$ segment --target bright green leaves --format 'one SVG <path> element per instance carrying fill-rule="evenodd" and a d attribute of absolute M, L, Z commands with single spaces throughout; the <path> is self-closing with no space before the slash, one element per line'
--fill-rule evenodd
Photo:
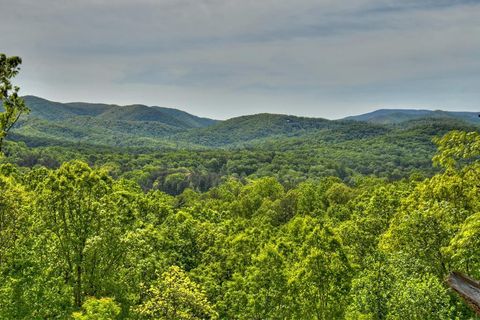
<path fill-rule="evenodd" d="M 433 158 L 433 163 L 448 169 L 455 168 L 478 160 L 480 156 L 480 132 L 472 132 L 452 131 L 439 139 L 434 139 L 438 149 L 437 153 Z"/>
<path fill-rule="evenodd" d="M 461 226 L 459 231 L 451 241 L 449 246 L 445 249 L 445 253 L 451 257 L 455 266 L 470 275 L 476 278 L 480 278 L 480 273 L 478 272 L 480 263 L 480 213 L 477 213 L 470 216 Z"/>
<path fill-rule="evenodd" d="M 381 319 L 385 319 L 389 311 L 388 304 L 391 294 L 392 288 L 394 281 L 393 273 L 388 264 L 387 260 L 384 256 L 378 255 L 375 259 L 369 258 L 364 262 L 366 267 L 357 273 L 356 277 L 351 281 L 350 302 L 345 317 L 347 320 L 367 319 L 374 320 Z"/>
<path fill-rule="evenodd" d="M 408 278 L 396 282 L 393 288 L 392 296 L 387 304 L 388 310 L 387 320 L 401 320 L 405 319 L 420 320 L 445 320 L 452 319 L 452 309 L 450 305 L 450 298 L 447 290 L 438 278 L 432 275 L 426 274 L 418 278 Z"/>
<path fill-rule="evenodd" d="M 290 190 L 272 177 L 248 180 L 231 178 L 204 194 L 189 188 L 174 197 L 157 190 L 146 192 L 133 180 L 111 178 L 105 169 L 93 169 L 81 161 L 66 162 L 57 170 L 42 168 L 23 170 L 10 166 L 0 166 L 0 319 L 44 319 L 73 317 L 77 319 L 361 319 L 379 320 L 414 319 L 465 319 L 473 316 L 443 286 L 444 277 L 453 267 L 479 278 L 480 254 L 480 205 L 479 196 L 480 166 L 470 146 L 444 143 L 440 153 L 455 160 L 457 164 L 425 181 L 405 181 L 389 182 L 368 178 L 357 178 L 347 183 L 335 178 L 304 182 Z M 474 145 L 476 140 L 466 134 L 460 141 Z M 455 147 L 465 151 L 452 153 L 446 149 Z"/>
<path fill-rule="evenodd" d="M 23 232 L 27 231 L 26 219 L 27 221 L 26 206 L 27 200 L 29 196 L 24 187 L 20 184 L 12 177 L 7 177 L 0 174 L 0 268 L 11 260 L 15 258 L 15 254 L 12 255 L 12 251 L 20 240 Z"/>
<path fill-rule="evenodd" d="M 87 280 L 86 275 L 96 274 L 100 277 L 99 262 L 104 259 L 109 259 L 109 245 L 104 242 L 115 222 L 106 207 L 106 197 L 111 190 L 112 180 L 102 172 L 94 171 L 85 164 L 80 162 L 71 162 L 63 165 L 49 176 L 37 189 L 38 195 L 35 207 L 38 218 L 37 230 L 40 239 L 44 239 L 42 247 L 61 258 L 57 262 L 58 272 L 64 273 L 65 281 L 73 286 L 75 303 L 79 308 L 87 291 L 96 292 L 98 283 L 103 278 L 98 278 Z M 108 262 L 104 261 L 105 266 L 116 261 Z M 113 239 L 112 245 L 120 239 Z M 99 249 L 103 254 L 97 253 Z"/>
<path fill-rule="evenodd" d="M 448 170 L 417 185 L 414 191 L 409 196 L 402 199 L 402 205 L 390 221 L 389 229 L 381 236 L 380 248 L 395 264 L 394 272 L 396 279 L 389 305 L 389 315 L 386 319 L 400 319 L 406 316 L 412 319 L 450 319 L 454 317 L 464 318 L 469 316 L 471 312 L 461 307 L 452 307 L 455 303 L 448 295 L 442 283 L 445 276 L 452 270 L 459 268 L 467 272 L 474 272 L 478 266 L 477 220 L 476 213 L 479 207 L 479 187 L 478 183 L 480 179 L 478 143 L 478 133 L 468 133 L 455 131 L 438 140 L 439 150 L 434 160 Z"/>
<path fill-rule="evenodd" d="M 284 195 L 284 189 L 280 183 L 274 178 L 263 178 L 258 180 L 253 181 L 242 189 L 238 201 L 235 202 L 235 206 L 233 210 L 237 212 L 238 215 L 247 218 L 251 218 L 266 200 L 274 201 L 280 198 Z"/>
<path fill-rule="evenodd" d="M 345 319 L 351 320 L 360 319 L 380 320 L 385 319 L 391 320 L 410 319 L 455 319 L 454 313 L 453 302 L 446 288 L 442 283 L 443 279 L 426 272 L 412 272 L 417 261 L 413 258 L 399 255 L 394 257 L 379 254 L 366 262 L 366 267 L 352 280 L 351 302 L 348 307 Z"/>
<path fill-rule="evenodd" d="M 442 252 L 442 248 L 448 245 L 456 230 L 459 222 L 454 219 L 455 216 L 463 217 L 467 216 L 465 212 L 457 212 L 457 209 L 451 206 L 447 203 L 433 204 L 429 209 L 418 209 L 412 212 L 403 212 L 398 214 L 395 218 L 389 230 L 384 234 L 381 245 L 384 250 L 392 253 L 401 252 L 411 258 L 419 261 L 422 270 L 414 270 L 421 272 L 428 272 L 438 275 L 440 278 L 447 274 L 448 268 L 447 259 Z"/>
<path fill-rule="evenodd" d="M 180 268 L 176 266 L 172 266 L 162 274 L 160 278 L 146 289 L 146 298 L 139 306 L 135 308 L 135 312 L 143 319 L 176 320 L 186 320 L 217 319 L 218 316 L 209 303 L 205 294 L 198 284 L 192 281 L 186 273 Z"/>
<path fill-rule="evenodd" d="M 341 318 L 344 308 L 339 306 L 348 293 L 351 274 L 351 268 L 340 241 L 336 236 L 321 220 L 308 217 L 294 219 L 286 225 L 282 237 L 284 250 L 293 252 L 287 256 L 289 261 L 288 272 L 291 296 L 295 298 L 293 303 L 295 311 L 292 318 L 304 318 L 313 317 L 317 319 L 336 319 Z"/>
<path fill-rule="evenodd" d="M 225 296 L 219 304 L 220 309 L 224 311 L 225 317 L 235 319 L 282 319 L 290 315 L 291 310 L 287 310 L 291 307 L 290 299 L 285 258 L 274 244 L 268 244 L 255 257 L 243 276 L 241 272 L 234 274 L 232 280 L 226 283 L 226 289 Z"/>
<path fill-rule="evenodd" d="M 348 294 L 349 282 L 351 275 L 351 269 L 340 242 L 330 229 L 319 220 L 309 216 L 297 217 L 280 227 L 276 235 L 271 238 L 270 242 L 260 247 L 257 254 L 244 262 L 251 265 L 246 268 L 238 266 L 237 271 L 225 285 L 227 291 L 218 306 L 226 318 L 241 319 L 340 319 L 343 313 L 342 303 Z"/>
<path fill-rule="evenodd" d="M 110 298 L 102 298 L 98 299 L 96 298 L 90 297 L 83 303 L 81 312 L 74 312 L 71 317 L 75 320 L 116 320 L 120 312 L 120 307 L 116 304 L 114 300 Z"/>

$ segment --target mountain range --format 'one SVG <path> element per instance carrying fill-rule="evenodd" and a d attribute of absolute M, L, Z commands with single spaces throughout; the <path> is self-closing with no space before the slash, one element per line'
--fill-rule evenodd
<path fill-rule="evenodd" d="M 30 110 L 30 116 L 46 120 L 54 121 L 70 119 L 78 117 L 91 117 L 102 120 L 113 121 L 156 122 L 173 127 L 186 129 L 202 127 L 214 124 L 216 120 L 198 117 L 177 109 L 153 106 L 153 107 L 138 104 L 125 106 L 112 105 L 106 104 L 77 102 L 71 103 L 61 103 L 51 101 L 34 96 L 25 96 L 23 98 Z"/>
<path fill-rule="evenodd" d="M 351 116 L 344 119 L 351 120 L 364 121 L 372 123 L 385 124 L 393 124 L 418 119 L 426 118 L 449 119 L 461 120 L 469 123 L 480 124 L 480 113 L 470 112 L 454 112 L 450 111 L 434 110 L 398 109 L 380 109 L 375 111 L 355 116 Z"/>
<path fill-rule="evenodd" d="M 14 140 L 24 141 L 30 145 L 51 145 L 68 143 L 111 146 L 118 147 L 147 147 L 151 148 L 192 146 L 199 147 L 228 147 L 243 146 L 264 141 L 268 139 L 291 138 L 309 135 L 322 134 L 323 139 L 327 139 L 329 134 L 353 136 L 357 138 L 373 134 L 382 134 L 389 131 L 429 124 L 433 121 L 447 127 L 480 126 L 480 119 L 478 113 L 468 112 L 458 112 L 398 109 L 383 109 L 368 113 L 339 120 L 332 120 L 265 113 L 238 117 L 222 121 L 199 117 L 177 109 L 136 104 L 123 106 L 105 104 L 76 102 L 72 103 L 60 103 L 33 96 L 25 96 L 24 99 L 31 112 L 20 120 L 11 135 Z"/>

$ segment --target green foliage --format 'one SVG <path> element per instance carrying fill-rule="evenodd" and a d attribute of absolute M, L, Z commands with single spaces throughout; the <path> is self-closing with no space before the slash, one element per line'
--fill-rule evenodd
<path fill-rule="evenodd" d="M 333 176 L 340 178 L 340 182 L 352 183 L 359 176 L 373 176 L 391 181 L 412 177 L 418 180 L 431 176 L 440 170 L 433 167 L 431 161 L 435 148 L 432 138 L 437 137 L 452 129 L 475 130 L 479 128 L 462 122 L 439 119 L 412 123 L 408 122 L 401 126 L 381 126 L 352 121 L 333 121 L 282 116 L 262 115 L 233 119 L 208 127 L 173 135 L 165 131 L 160 123 L 116 120 L 100 120 L 92 117 L 105 111 L 106 105 L 79 106 L 68 104 L 68 108 L 48 102 L 46 108 L 40 99 L 39 107 L 33 109 L 31 117 L 20 123 L 10 134 L 11 139 L 24 141 L 29 147 L 22 143 L 7 143 L 5 147 L 7 158 L 2 161 L 26 167 L 43 166 L 57 169 L 64 161 L 81 160 L 93 166 L 108 168 L 114 178 L 122 177 L 137 181 L 144 190 L 158 189 L 173 195 L 181 194 L 186 188 L 204 192 L 220 184 L 226 177 L 249 178 L 273 177 L 289 190 L 303 182 L 314 181 Z M 32 115 L 40 110 L 61 116 L 62 120 L 40 120 Z M 251 139 L 246 137 L 249 131 L 263 132 L 261 136 L 252 135 Z M 204 134 L 206 142 L 194 141 Z M 230 140 L 224 142 L 223 135 L 228 136 Z M 68 113 L 63 119 L 63 111 Z M 87 117 L 84 113 L 93 114 Z"/>
<path fill-rule="evenodd" d="M 406 319 L 419 320 L 438 319 L 443 320 L 452 319 L 452 309 L 450 305 L 450 298 L 446 289 L 437 277 L 426 274 L 418 279 L 409 279 L 405 281 L 398 281 L 393 288 L 392 296 L 387 305 L 389 311 L 386 319 L 397 320 Z"/>
<path fill-rule="evenodd" d="M 366 121 L 372 123 L 391 124 L 400 123 L 412 120 L 419 120 L 427 118 L 448 119 L 459 119 L 473 123 L 480 123 L 480 119 L 478 117 L 478 113 L 474 112 L 450 112 L 438 110 L 433 111 L 427 110 L 391 109 L 382 109 L 357 116 L 353 116 L 346 118 L 359 121 Z"/>
<path fill-rule="evenodd" d="M 479 251 L 480 245 L 480 213 L 475 213 L 466 219 L 461 226 L 459 231 L 451 240 L 449 246 L 445 248 L 445 252 L 453 261 L 456 267 L 463 270 L 467 273 L 478 278 L 480 275 L 478 267 L 480 262 L 480 255 Z"/>
<path fill-rule="evenodd" d="M 115 261 L 101 261 L 111 259 L 111 251 L 118 243 L 119 239 L 111 238 L 111 232 L 115 231 L 116 216 L 106 208 L 105 201 L 111 189 L 112 180 L 102 172 L 91 170 L 86 164 L 79 162 L 64 163 L 58 170 L 53 172 L 41 183 L 35 188 L 38 195 L 35 205 L 35 212 L 39 214 L 38 219 L 38 237 L 43 240 L 42 246 L 61 258 L 57 266 L 57 271 L 65 274 L 65 279 L 73 288 L 75 304 L 80 307 L 86 292 L 86 288 L 94 292 L 97 290 L 96 286 L 106 276 L 102 270 Z"/>
<path fill-rule="evenodd" d="M 292 248 L 294 254 L 291 258 L 289 273 L 289 281 L 291 288 L 291 296 L 295 297 L 293 318 L 341 319 L 344 309 L 344 300 L 347 295 L 350 286 L 351 268 L 340 241 L 330 229 L 320 221 L 309 217 L 294 219 L 286 225 L 286 232 L 284 246 Z"/>
<path fill-rule="evenodd" d="M 17 121 L 22 114 L 27 112 L 28 110 L 22 98 L 18 94 L 20 88 L 11 84 L 11 79 L 17 75 L 20 69 L 19 66 L 22 62 L 21 58 L 15 56 L 9 57 L 2 53 L 0 53 L 0 100 L 2 104 L 2 112 L 0 112 L 0 154 L 2 150 L 3 141 L 7 134 Z"/>
<path fill-rule="evenodd" d="M 120 307 L 116 304 L 114 300 L 110 298 L 102 298 L 98 299 L 96 298 L 89 298 L 83 303 L 82 307 L 83 311 L 81 312 L 73 312 L 72 316 L 74 320 L 112 320 L 116 319 L 120 312 Z"/>
<path fill-rule="evenodd" d="M 160 279 L 152 284 L 146 291 L 146 299 L 135 310 L 142 319 L 188 320 L 203 319 L 217 319 L 217 315 L 207 300 L 205 295 L 197 284 L 191 281 L 181 268 L 172 265 L 167 271 L 162 274 Z"/>
<path fill-rule="evenodd" d="M 479 194 L 480 166 L 475 149 L 476 135 L 455 132 L 439 140 L 438 158 L 453 159 L 454 163 L 434 175 L 394 181 L 348 173 L 348 169 L 337 167 L 337 176 L 304 177 L 298 181 L 291 170 L 287 180 L 278 180 L 273 172 L 296 161 L 306 166 L 314 156 L 290 157 L 267 150 L 176 151 L 150 154 L 84 149 L 59 157 L 61 165 L 22 167 L 4 161 L 0 168 L 0 319 L 201 319 L 475 319 L 474 314 L 444 284 L 445 277 L 453 268 L 480 279 L 480 207 Z M 18 159 L 26 159 L 24 152 L 29 152 L 49 163 L 48 155 L 60 154 L 65 148 L 32 149 L 10 143 Z M 248 176 L 227 171 L 257 165 L 256 161 L 268 163 L 261 171 Z"/>
<path fill-rule="evenodd" d="M 394 277 L 390 266 L 385 256 L 377 255 L 375 258 L 371 257 L 367 259 L 365 268 L 357 273 L 356 277 L 352 280 L 350 293 L 351 297 L 350 305 L 347 308 L 345 319 L 386 319 L 389 312 L 389 307 L 388 305 L 392 295 L 392 291 L 394 284 Z"/>
<path fill-rule="evenodd" d="M 456 167 L 459 163 L 463 163 L 466 161 L 474 161 L 479 159 L 480 155 L 480 132 L 471 132 L 451 131 L 440 139 L 439 138 L 435 139 L 438 150 L 437 154 L 433 158 L 433 162 L 446 168 Z"/>

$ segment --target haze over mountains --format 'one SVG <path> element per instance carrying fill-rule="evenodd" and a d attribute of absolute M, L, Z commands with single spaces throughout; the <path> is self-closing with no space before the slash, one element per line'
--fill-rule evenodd
<path fill-rule="evenodd" d="M 275 114 L 259 114 L 243 116 L 222 121 L 199 117 L 177 109 L 139 105 L 124 106 L 90 103 L 59 103 L 33 96 L 24 96 L 25 102 L 32 112 L 21 120 L 14 131 L 14 139 L 26 141 L 31 144 L 79 143 L 110 146 L 149 147 L 201 146 L 214 147 L 237 146 L 261 141 L 272 138 L 289 138 L 320 133 L 327 138 L 328 134 L 346 134 L 360 138 L 376 133 L 382 134 L 390 130 L 418 125 L 422 120 L 431 119 L 448 125 L 449 127 L 479 125 L 480 119 L 477 113 L 469 112 L 456 112 L 421 110 L 383 109 L 368 113 L 339 120 L 332 120 Z"/>

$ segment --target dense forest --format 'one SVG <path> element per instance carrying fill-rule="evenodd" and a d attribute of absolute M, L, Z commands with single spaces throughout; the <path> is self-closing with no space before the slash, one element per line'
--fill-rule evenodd
<path fill-rule="evenodd" d="M 371 319 L 477 319 L 472 310 L 445 284 L 445 278 L 453 269 L 480 279 L 480 135 L 477 120 L 466 121 L 472 115 L 405 117 L 404 121 L 386 121 L 384 111 L 379 121 L 331 120 L 264 114 L 243 117 L 222 121 L 200 118 L 172 109 L 137 106 L 123 107 L 104 105 L 58 104 L 32 97 L 20 98 L 9 82 L 21 60 L 0 56 L 3 75 L 0 145 L 4 147 L 0 162 L 0 319 Z"/>
<path fill-rule="evenodd" d="M 303 181 L 290 188 L 273 177 L 241 179 L 233 175 L 222 177 L 218 185 L 202 193 L 188 187 L 175 197 L 157 189 L 144 190 L 134 179 L 112 177 L 109 166 L 92 167 L 80 160 L 66 161 L 53 170 L 40 165 L 30 168 L 4 163 L 0 170 L 1 197 L 0 318 L 9 319 L 217 319 L 467 319 L 475 316 L 444 284 L 444 279 L 450 270 L 460 270 L 480 279 L 479 224 L 480 134 L 452 131 L 437 141 L 438 149 L 433 159 L 439 167 L 439 172 L 426 179 L 414 177 L 392 181 L 371 176 L 354 176 L 346 181 L 334 176 Z"/>

